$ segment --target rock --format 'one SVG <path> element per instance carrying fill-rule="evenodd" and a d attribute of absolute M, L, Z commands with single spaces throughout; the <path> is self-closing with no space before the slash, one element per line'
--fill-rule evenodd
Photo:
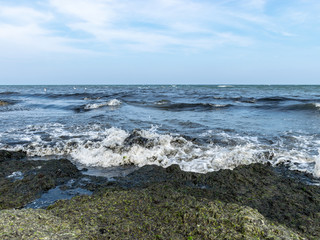
<path fill-rule="evenodd" d="M 44 210 L 25 210 L 6 210 L 0 211 L 0 239 L 54 239 L 59 240 L 76 239 L 80 239 L 80 235 L 81 231 L 75 227 L 71 227 L 69 223 L 55 216 L 49 212 Z"/>
<path fill-rule="evenodd" d="M 1 100 L 0 101 L 0 106 L 5 106 L 9 105 L 9 102 Z"/>
<path fill-rule="evenodd" d="M 186 192 L 184 188 L 177 190 L 175 186 L 169 183 L 158 183 L 147 186 L 147 188 L 136 188 L 124 190 L 120 188 L 112 188 L 106 189 L 95 195 L 76 197 L 68 201 L 58 201 L 47 209 L 54 215 L 69 223 L 77 229 L 81 229 L 81 236 L 85 239 L 306 239 L 300 235 L 286 227 L 276 224 L 266 219 L 257 211 L 249 207 L 245 207 L 234 204 L 221 202 L 217 200 L 212 201 L 207 199 L 197 199 Z"/>
<path fill-rule="evenodd" d="M 149 139 L 142 136 L 141 137 L 141 132 L 139 130 L 135 129 L 136 130 L 133 130 L 131 134 L 124 140 L 124 144 L 126 147 L 130 147 L 135 144 L 144 147 L 151 147 L 152 145 L 152 141 Z"/>
<path fill-rule="evenodd" d="M 32 210 L 25 212 L 0 211 L 0 218 L 27 214 L 25 223 L 21 220 L 23 217 L 14 218 L 12 225 L 23 225 L 23 231 L 7 225 L 6 221 L 0 221 L 0 233 L 5 232 L 4 238 L 42 238 L 55 239 L 55 229 L 46 231 L 51 221 L 63 223 L 72 235 L 67 235 L 66 239 L 77 237 L 84 239 L 227 239 L 320 239 L 320 187 L 303 184 L 311 176 L 289 170 L 282 166 L 275 168 L 268 165 L 258 164 L 237 167 L 233 170 L 224 170 L 204 174 L 184 172 L 176 164 L 166 168 L 155 166 L 145 166 L 125 177 L 116 178 L 116 181 L 108 182 L 105 178 L 85 176 L 69 161 L 65 159 L 44 161 L 29 161 L 25 159 L 25 153 L 0 151 L 0 209 L 13 208 L 21 208 L 49 190 L 61 186 L 61 191 L 81 187 L 96 192 L 91 196 L 83 196 L 55 203 L 45 211 Z M 35 227 L 32 223 L 28 229 L 28 221 L 40 215 L 47 219 L 43 226 Z M 39 230 L 42 235 L 29 235 Z"/>
<path fill-rule="evenodd" d="M 165 169 L 158 166 L 145 166 L 130 174 L 124 179 L 119 179 L 118 184 L 123 187 L 128 188 L 142 188 L 154 183 L 171 183 L 178 189 L 182 189 L 190 195 L 200 199 L 205 198 L 211 200 L 216 200 L 248 206 L 258 210 L 264 216 L 272 221 L 278 222 L 303 233 L 307 233 L 310 239 L 320 239 L 320 207 L 320 188 L 317 186 L 312 186 L 304 184 L 295 175 L 299 175 L 304 179 L 303 173 L 293 173 L 284 168 L 274 168 L 270 166 L 257 163 L 245 166 L 240 166 L 232 170 L 224 170 L 203 174 L 184 172 L 180 170 L 179 166 L 173 165 Z"/>
<path fill-rule="evenodd" d="M 21 159 L 26 158 L 26 152 L 20 151 L 12 151 L 0 150 L 0 162 L 6 161 L 9 160 L 17 160 Z"/>
<path fill-rule="evenodd" d="M 82 176 L 80 172 L 70 161 L 63 159 L 59 160 L 41 161 L 13 160 L 7 160 L 10 158 L 15 158 L 14 155 L 23 156 L 16 153 L 10 153 L 9 155 L 4 153 L 6 161 L 0 162 L 0 209 L 13 208 L 21 208 L 29 202 L 39 197 L 43 193 L 50 189 L 67 182 L 72 179 L 78 178 Z M 19 176 L 18 178 L 13 176 Z"/>

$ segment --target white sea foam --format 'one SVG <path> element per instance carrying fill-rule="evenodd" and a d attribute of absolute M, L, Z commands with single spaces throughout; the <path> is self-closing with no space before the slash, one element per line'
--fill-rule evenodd
<path fill-rule="evenodd" d="M 24 177 L 22 172 L 20 171 L 16 171 L 18 172 L 14 172 L 10 175 L 6 177 L 9 178 L 16 180 L 22 180 Z"/>
<path fill-rule="evenodd" d="M 320 154 L 317 159 L 315 161 L 314 171 L 313 173 L 315 177 L 320 178 Z"/>
<path fill-rule="evenodd" d="M 232 169 L 236 166 L 258 162 L 269 162 L 274 165 L 283 163 L 288 165 L 291 169 L 309 172 L 316 176 L 320 176 L 320 165 L 319 156 L 310 154 L 309 152 L 301 150 L 306 148 L 306 146 L 311 144 L 315 145 L 320 144 L 314 140 L 297 136 L 294 143 L 302 148 L 288 150 L 282 141 L 273 145 L 264 145 L 255 137 L 240 136 L 236 134 L 232 135 L 225 132 L 215 133 L 221 140 L 222 145 L 218 145 L 211 143 L 199 145 L 180 136 L 168 134 L 159 134 L 155 128 L 137 131 L 138 136 L 145 140 L 145 143 L 133 142 L 128 141 L 133 133 L 117 128 L 109 128 L 105 129 L 98 125 L 93 125 L 85 127 L 81 127 L 67 128 L 60 124 L 48 124 L 43 126 L 29 126 L 23 131 L 25 139 L 31 142 L 14 146 L 5 146 L 0 144 L 0 148 L 12 150 L 25 150 L 29 156 L 50 156 L 54 155 L 67 157 L 71 157 L 74 161 L 87 166 L 104 167 L 118 166 L 132 164 L 138 166 L 154 164 L 165 167 L 169 166 L 173 164 L 178 164 L 183 170 L 188 171 L 204 173 L 224 169 Z M 14 136 L 15 129 L 6 133 L 10 137 L 20 139 L 20 135 Z M 205 137 L 215 136 L 213 132 L 209 131 L 201 135 Z M 46 132 L 45 138 L 40 135 Z"/>
<path fill-rule="evenodd" d="M 120 100 L 116 99 L 113 99 L 106 102 L 96 103 L 94 103 L 88 104 L 83 108 L 88 110 L 91 109 L 95 109 L 107 106 L 117 106 L 121 105 L 122 102 Z"/>

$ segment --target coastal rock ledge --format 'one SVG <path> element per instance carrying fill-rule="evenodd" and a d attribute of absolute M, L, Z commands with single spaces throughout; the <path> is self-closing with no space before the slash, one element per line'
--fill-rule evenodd
<path fill-rule="evenodd" d="M 24 152 L 14 152 L 0 151 L 0 234 L 0 239 L 189 239 L 320 239 L 320 187 L 304 184 L 301 179 L 312 177 L 297 173 L 292 173 L 283 167 L 277 168 L 261 164 L 253 164 L 239 167 L 233 170 L 225 170 L 204 174 L 184 172 L 176 165 L 165 168 L 157 166 L 145 166 L 126 176 L 110 182 L 105 178 L 91 178 L 87 189 L 95 192 L 90 196 L 77 196 L 69 200 L 60 200 L 45 209 L 23 209 L 25 205 L 50 189 L 64 184 L 72 179 L 76 182 L 85 177 L 69 160 L 28 161 Z M 35 183 L 35 188 L 26 186 L 24 182 Z M 42 184 L 38 184 L 40 178 Z M 11 191 L 14 197 L 10 197 Z"/>

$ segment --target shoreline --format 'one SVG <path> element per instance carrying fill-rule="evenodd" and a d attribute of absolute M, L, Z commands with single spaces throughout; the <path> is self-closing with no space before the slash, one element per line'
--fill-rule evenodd
<path fill-rule="evenodd" d="M 22 152 L 14 152 L 0 151 L 0 159 L 1 171 L 0 175 L 1 187 L 0 199 L 1 215 L 0 229 L 4 238 L 15 237 L 24 237 L 28 239 L 47 237 L 51 239 L 76 239 L 80 236 L 95 239 L 103 238 L 122 239 L 132 238 L 161 239 L 175 238 L 184 239 L 199 239 L 217 237 L 227 239 L 250 239 L 258 237 L 262 239 L 320 239 L 320 187 L 307 185 L 301 181 L 312 177 L 302 173 L 290 171 L 284 167 L 273 167 L 261 164 L 242 165 L 232 170 L 224 170 L 203 174 L 184 172 L 176 165 L 165 168 L 153 165 L 145 166 L 124 177 L 118 177 L 111 181 L 106 178 L 86 175 L 67 160 L 28 161 L 23 159 L 27 156 Z M 60 200 L 46 209 L 36 210 L 23 208 L 45 194 L 57 188 L 63 191 L 71 191 L 71 200 Z M 47 220 L 43 226 L 30 224 L 36 216 Z M 82 193 L 71 190 L 80 189 L 92 192 L 91 196 L 86 195 L 73 197 Z M 21 172 L 15 177 L 7 178 L 15 172 Z M 59 224 L 64 226 L 58 230 L 53 228 Z M 13 224 L 9 226 L 5 219 Z M 20 226 L 24 226 L 20 232 Z"/>

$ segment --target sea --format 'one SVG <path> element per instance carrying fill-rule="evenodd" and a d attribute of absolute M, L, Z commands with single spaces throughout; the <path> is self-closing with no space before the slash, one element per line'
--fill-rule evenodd
<path fill-rule="evenodd" d="M 269 163 L 274 166 L 283 165 L 290 169 L 311 174 L 316 179 L 320 177 L 320 86 L 284 85 L 87 85 L 9 86 L 1 85 L 0 90 L 0 150 L 21 150 L 26 151 L 30 159 L 68 158 L 80 168 L 89 168 L 89 174 L 114 176 L 128 174 L 132 169 L 152 164 L 166 167 L 177 163 L 183 171 L 205 173 L 255 163 Z"/>

